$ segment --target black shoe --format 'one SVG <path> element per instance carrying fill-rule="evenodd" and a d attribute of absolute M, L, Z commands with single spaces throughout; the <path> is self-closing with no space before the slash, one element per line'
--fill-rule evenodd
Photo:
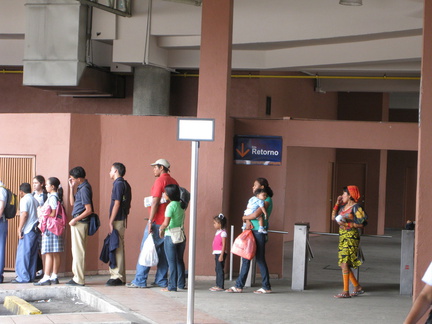
<path fill-rule="evenodd" d="M 56 279 L 50 279 L 51 284 L 56 285 L 54 284 L 59 284 L 59 282 L 58 278 L 54 278 Z"/>
<path fill-rule="evenodd" d="M 106 282 L 106 286 L 122 286 L 126 284 L 121 280 L 118 278 L 116 279 L 110 279 Z"/>
<path fill-rule="evenodd" d="M 35 286 L 44 286 L 51 285 L 51 281 L 49 279 L 44 281 L 41 282 L 41 281 L 34 283 Z"/>
<path fill-rule="evenodd" d="M 66 283 L 66 285 L 73 286 L 84 286 L 84 284 L 81 284 L 77 283 L 72 279 Z"/>

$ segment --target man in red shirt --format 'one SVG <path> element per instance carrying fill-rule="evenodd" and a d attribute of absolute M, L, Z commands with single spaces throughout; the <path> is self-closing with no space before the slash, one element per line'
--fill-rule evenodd
<path fill-rule="evenodd" d="M 150 214 L 146 228 L 145 226 L 144 235 L 141 244 L 141 249 L 149 234 L 152 234 L 156 247 L 157 252 L 159 259 L 155 280 L 155 285 L 162 287 L 167 287 L 168 264 L 166 258 L 164 248 L 164 239 L 159 237 L 159 226 L 163 223 L 165 216 L 165 211 L 167 204 L 162 198 L 165 186 L 169 184 L 178 184 L 176 180 L 170 176 L 169 172 L 170 164 L 166 159 L 159 159 L 152 164 L 153 168 L 153 172 L 156 179 L 151 190 L 152 201 L 151 199 Z M 148 288 L 147 280 L 150 267 L 143 266 L 137 263 L 135 279 L 132 282 L 126 285 L 129 288 Z"/>

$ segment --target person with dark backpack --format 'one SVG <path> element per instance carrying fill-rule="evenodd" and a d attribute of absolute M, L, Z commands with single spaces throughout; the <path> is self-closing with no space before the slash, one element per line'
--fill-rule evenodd
<path fill-rule="evenodd" d="M 118 246 L 115 251 L 115 255 L 116 263 L 114 268 L 109 267 L 110 278 L 106 283 L 107 286 L 122 286 L 126 284 L 124 238 L 128 214 L 129 214 L 132 196 L 131 188 L 127 181 L 123 178 L 126 172 L 126 168 L 123 163 L 115 162 L 112 166 L 109 174 L 111 179 L 114 180 L 111 198 L 109 220 L 109 235 L 112 236 L 113 231 L 117 231 L 118 237 Z"/>

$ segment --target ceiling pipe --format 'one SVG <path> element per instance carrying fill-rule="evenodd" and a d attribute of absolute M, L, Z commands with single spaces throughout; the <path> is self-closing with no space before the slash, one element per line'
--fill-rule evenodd
<path fill-rule="evenodd" d="M 298 76 L 296 75 L 288 75 L 284 76 L 278 75 L 263 75 L 241 74 L 232 74 L 231 77 L 234 78 L 252 78 L 250 79 L 259 78 L 269 78 L 292 79 L 342 79 L 365 80 L 420 80 L 420 77 L 400 77 L 378 76 L 331 76 L 309 75 Z M 177 73 L 172 76 L 181 77 L 199 77 L 199 74 L 185 73 Z"/>

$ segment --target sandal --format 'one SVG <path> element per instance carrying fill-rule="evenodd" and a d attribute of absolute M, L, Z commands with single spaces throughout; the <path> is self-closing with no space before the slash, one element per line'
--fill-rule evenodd
<path fill-rule="evenodd" d="M 210 288 L 209 289 L 209 290 L 215 292 L 219 291 L 223 291 L 225 290 L 219 287 L 215 286 Z"/>
<path fill-rule="evenodd" d="M 256 294 L 269 294 L 273 292 L 270 290 L 266 290 L 263 288 L 261 288 L 253 292 Z"/>
<path fill-rule="evenodd" d="M 363 289 L 361 288 L 363 287 L 358 286 L 360 287 L 356 289 L 350 293 L 350 296 L 355 297 L 357 296 L 365 293 Z"/>
<path fill-rule="evenodd" d="M 343 292 L 338 294 L 333 297 L 336 298 L 351 298 L 350 294 L 348 293 L 350 292 L 345 292 L 345 291 Z"/>
<path fill-rule="evenodd" d="M 234 286 L 226 290 L 225 291 L 225 292 L 230 293 L 242 293 L 243 289 L 235 287 L 236 286 Z"/>

